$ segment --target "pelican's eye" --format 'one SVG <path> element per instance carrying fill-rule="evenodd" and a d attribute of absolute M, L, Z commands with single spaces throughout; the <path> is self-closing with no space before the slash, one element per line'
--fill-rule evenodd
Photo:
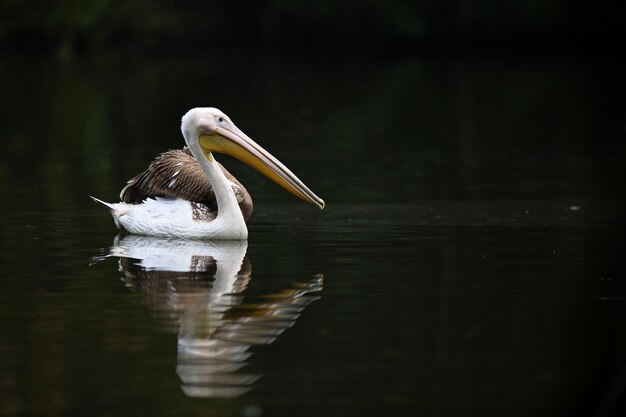
<path fill-rule="evenodd" d="M 222 117 L 219 117 L 218 120 L 221 124 L 223 122 L 226 120 Z"/>

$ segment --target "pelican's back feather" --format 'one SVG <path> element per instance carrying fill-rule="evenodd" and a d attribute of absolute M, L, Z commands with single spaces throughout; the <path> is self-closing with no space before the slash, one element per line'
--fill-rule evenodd
<path fill-rule="evenodd" d="M 204 203 L 213 209 L 217 208 L 215 196 L 208 179 L 187 147 L 182 150 L 170 150 L 161 154 L 154 159 L 146 170 L 130 180 L 120 193 L 120 198 L 124 203 L 137 204 L 143 202 L 146 198 L 163 197 L 174 197 L 184 199 L 188 201 Z M 231 183 L 244 218 L 248 219 L 252 212 L 253 205 L 250 195 L 240 182 L 222 166 L 218 163 L 219 167 Z"/>

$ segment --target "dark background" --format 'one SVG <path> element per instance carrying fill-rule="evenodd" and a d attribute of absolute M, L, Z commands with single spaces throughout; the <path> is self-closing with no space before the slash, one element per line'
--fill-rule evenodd
<path fill-rule="evenodd" d="M 295 54 L 359 54 L 372 59 L 389 54 L 422 54 L 449 55 L 482 53 L 513 54 L 520 53 L 564 56 L 600 55 L 623 60 L 625 4 L 618 1 L 516 0 L 501 1 L 495 0 L 392 1 L 319 1 L 291 0 L 226 2 L 196 1 L 190 2 L 133 0 L 124 2 L 59 0 L 52 5 L 45 1 L 14 1 L 4 1 L 0 7 L 0 47 L 15 53 L 32 52 L 54 54 L 63 60 L 75 55 L 114 52 L 135 56 L 145 54 L 212 54 L 215 50 L 252 51 L 263 53 L 287 52 Z"/>
<path fill-rule="evenodd" d="M 0 295 L 1 411 L 9 415 L 181 415 L 241 415 L 248 405 L 257 404 L 269 415 L 414 415 L 417 410 L 430 415 L 617 415 L 625 409 L 626 277 L 623 263 L 626 161 L 625 3 L 602 1 L 276 1 L 270 2 L 80 1 L 0 2 L 0 217 Z M 90 266 L 92 256 L 106 254 L 116 232 L 109 215 L 88 196 L 114 201 L 123 185 L 161 151 L 182 146 L 178 121 L 185 111 L 200 104 L 223 109 L 241 129 L 283 161 L 328 204 L 324 212 L 305 205 L 235 160 L 218 156 L 252 193 L 256 209 L 251 219 L 248 255 L 253 266 L 250 294 L 258 296 L 322 272 L 326 278 L 322 295 L 274 345 L 254 350 L 252 367 L 264 376 L 248 397 L 214 402 L 189 399 L 182 394 L 176 372 L 176 337 L 159 331 L 150 306 L 122 284 L 115 258 Z"/>

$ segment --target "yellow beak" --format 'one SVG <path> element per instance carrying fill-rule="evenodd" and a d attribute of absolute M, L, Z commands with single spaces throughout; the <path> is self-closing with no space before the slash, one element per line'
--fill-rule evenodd
<path fill-rule="evenodd" d="M 200 135 L 199 140 L 199 145 L 209 160 L 213 160 L 210 156 L 211 152 L 225 153 L 238 159 L 255 169 L 288 191 L 305 201 L 316 205 L 323 210 L 325 202 L 317 196 L 305 185 L 286 167 L 278 160 L 255 142 L 239 129 L 231 124 L 228 128 L 217 127 L 212 135 Z"/>

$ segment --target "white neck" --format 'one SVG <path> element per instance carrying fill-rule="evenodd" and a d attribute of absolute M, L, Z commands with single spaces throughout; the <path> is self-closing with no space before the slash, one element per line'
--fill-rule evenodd
<path fill-rule="evenodd" d="M 202 151 L 198 142 L 198 134 L 194 131 L 189 138 L 186 132 L 183 132 L 187 145 L 201 168 L 207 177 L 213 189 L 217 204 L 218 212 L 217 217 L 231 216 L 240 217 L 242 221 L 244 219 L 238 204 L 233 190 L 224 174 L 217 164 L 214 158 L 209 154 L 210 161 Z"/>

